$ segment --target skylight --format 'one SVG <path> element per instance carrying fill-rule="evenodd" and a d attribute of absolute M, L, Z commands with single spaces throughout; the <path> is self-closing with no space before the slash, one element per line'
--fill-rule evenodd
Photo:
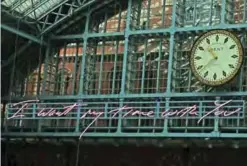
<path fill-rule="evenodd" d="M 1 4 L 6 7 L 7 7 L 10 12 L 13 11 L 20 13 L 23 16 L 32 17 L 30 18 L 36 19 L 40 17 L 51 9 L 52 9 L 57 5 L 58 5 L 63 2 L 64 2 L 65 4 L 66 0 L 6 0 L 1 3 Z"/>

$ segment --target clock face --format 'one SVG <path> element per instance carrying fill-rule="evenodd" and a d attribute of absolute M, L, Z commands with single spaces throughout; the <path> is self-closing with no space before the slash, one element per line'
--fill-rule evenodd
<path fill-rule="evenodd" d="M 197 79 L 203 83 L 207 85 L 214 86 L 218 86 L 226 83 L 235 77 L 241 67 L 243 59 L 243 49 L 240 40 L 233 34 L 227 31 L 223 30 L 213 30 L 206 33 L 197 39 L 192 49 L 190 59 L 190 63 L 192 71 Z"/>

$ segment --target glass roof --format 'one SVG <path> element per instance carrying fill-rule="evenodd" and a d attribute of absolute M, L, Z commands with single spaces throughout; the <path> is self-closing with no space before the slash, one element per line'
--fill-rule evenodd
<path fill-rule="evenodd" d="M 8 8 L 8 11 L 12 12 L 13 11 L 20 13 L 22 16 L 29 17 L 35 19 L 39 18 L 40 17 L 51 9 L 63 2 L 67 1 L 65 0 L 3 0 L 5 1 L 1 2 L 2 5 Z"/>

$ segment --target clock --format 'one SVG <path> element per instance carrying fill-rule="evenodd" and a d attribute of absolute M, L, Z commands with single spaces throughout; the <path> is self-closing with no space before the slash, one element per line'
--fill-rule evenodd
<path fill-rule="evenodd" d="M 240 41 L 237 36 L 230 32 L 225 30 L 212 30 L 207 32 L 198 38 L 195 42 L 192 48 L 190 58 L 190 63 L 191 69 L 195 77 L 202 83 L 211 86 L 219 86 L 224 84 L 232 80 L 237 74 L 241 67 L 243 60 L 243 48 Z"/>

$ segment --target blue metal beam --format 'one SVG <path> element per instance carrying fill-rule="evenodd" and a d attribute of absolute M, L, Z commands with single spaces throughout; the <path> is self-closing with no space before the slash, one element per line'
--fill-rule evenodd
<path fill-rule="evenodd" d="M 68 2 L 70 0 L 63 0 L 63 1 L 59 3 L 55 6 L 49 9 L 42 14 L 38 19 L 39 21 L 43 19 L 41 18 L 43 18 L 50 14 L 52 11 L 57 9 L 62 5 Z"/>
<path fill-rule="evenodd" d="M 247 138 L 247 134 L 245 133 L 221 133 L 217 134 L 213 133 L 183 133 L 185 132 L 177 133 L 169 133 L 169 132 L 165 134 L 163 133 L 153 133 L 149 132 L 145 133 L 122 133 L 124 132 L 116 133 L 107 133 L 104 132 L 100 133 L 85 133 L 83 137 L 131 137 L 140 138 L 147 137 L 145 138 L 160 137 L 165 138 L 169 137 L 186 138 L 232 138 Z M 24 132 L 26 133 L 20 132 L 2 132 L 2 136 L 17 137 L 79 137 L 81 133 L 79 132 L 30 132 Z"/>
<path fill-rule="evenodd" d="M 172 70 L 173 64 L 174 51 L 175 53 L 174 48 L 174 38 L 175 34 L 173 33 L 171 33 L 170 40 L 169 45 L 170 43 L 169 50 L 169 57 L 168 61 L 169 61 L 168 65 L 168 69 L 167 86 L 167 93 L 170 93 L 171 92 L 172 72 L 173 74 Z M 175 29 L 176 23 L 176 16 L 175 18 L 176 12 L 176 2 L 177 4 L 176 0 L 174 0 L 173 3 L 172 12 L 173 10 L 172 15 L 172 23 L 171 28 L 174 29 Z"/>
<path fill-rule="evenodd" d="M 208 26 L 192 27 L 187 27 L 179 28 L 175 28 L 175 32 L 182 32 L 197 31 L 205 31 L 217 29 L 235 29 L 240 30 L 244 29 L 247 30 L 247 24 L 220 24 L 218 25 L 212 26 Z"/>
<path fill-rule="evenodd" d="M 42 45 L 46 45 L 48 44 L 44 41 L 43 41 L 40 39 L 32 35 L 26 33 L 22 31 L 16 29 L 4 24 L 0 24 L 1 28 L 5 30 L 18 35 L 25 38 L 37 43 L 41 44 Z"/>
<path fill-rule="evenodd" d="M 175 28 L 173 29 L 170 28 L 166 29 L 153 29 L 145 30 L 129 31 L 129 35 L 134 35 L 161 34 L 169 34 L 172 32 L 187 32 L 200 31 L 204 31 L 216 29 L 237 29 L 241 30 L 242 29 L 246 29 L 247 31 L 247 24 L 230 24 L 232 25 L 227 25 L 221 26 L 223 25 L 210 26 L 192 27 Z M 124 32 L 114 32 L 112 33 L 89 33 L 88 36 L 89 38 L 104 37 L 111 37 L 120 36 L 124 37 Z M 83 38 L 82 34 L 70 34 L 72 35 L 67 35 L 55 36 L 51 37 L 52 40 L 67 39 L 81 39 Z"/>
<path fill-rule="evenodd" d="M 115 32 L 111 33 L 90 33 L 88 34 L 88 38 L 102 38 L 105 37 L 103 38 L 107 37 L 105 38 L 110 37 L 122 37 L 120 36 L 124 37 L 124 32 Z M 78 39 L 83 39 L 83 35 L 81 34 L 70 34 L 72 35 L 67 35 L 53 36 L 52 35 L 51 40 L 60 40 L 63 39 L 61 40 L 65 39 L 63 40 Z"/>
<path fill-rule="evenodd" d="M 125 35 L 124 38 L 125 36 L 124 45 L 124 50 L 123 65 L 121 84 L 121 90 L 120 95 L 123 96 L 125 95 L 126 76 L 127 65 L 127 61 L 129 45 L 129 35 L 131 19 L 131 15 L 132 9 L 131 10 L 132 4 L 132 0 L 128 0 L 127 18 L 126 23 Z"/>
<path fill-rule="evenodd" d="M 10 13 L 8 13 L 10 12 L 5 9 L 1 8 L 2 16 L 3 17 L 6 15 L 6 16 L 11 18 L 17 21 L 19 21 L 19 22 L 24 24 L 31 28 L 31 29 L 36 30 L 37 30 L 36 27 L 37 26 L 34 26 L 23 19 L 18 19 L 18 17 L 14 17 L 16 16 Z M 3 7 L 5 6 L 0 6 Z M 4 12 L 4 16 L 3 15 Z"/>
<path fill-rule="evenodd" d="M 52 95 L 47 96 L 43 96 L 23 97 L 13 97 L 10 99 L 14 100 L 19 101 L 35 99 L 46 100 L 69 100 L 88 99 L 102 99 L 121 98 L 127 98 L 125 99 L 132 98 L 140 98 L 140 94 L 127 94 L 119 96 L 121 95 L 119 94 L 112 94 L 110 95 L 77 95 L 55 96 L 50 96 Z M 182 97 L 180 96 L 187 97 L 203 97 L 228 96 L 241 97 L 245 97 L 247 96 L 247 92 L 209 92 L 211 93 L 203 92 L 197 92 L 195 93 L 191 92 L 189 93 L 159 93 L 147 94 L 143 94 L 142 93 L 141 98 L 163 98 Z M 8 100 L 10 96 L 6 96 L 1 99 L 3 100 Z"/>
<path fill-rule="evenodd" d="M 202 31 L 205 31 L 217 29 L 235 29 L 239 30 L 243 29 L 247 29 L 247 24 L 221 24 L 213 26 L 208 26 L 190 27 L 185 27 L 177 28 L 179 27 L 165 29 L 161 28 L 162 29 L 153 29 L 145 30 L 129 31 L 130 35 L 136 35 L 159 34 L 168 34 L 174 32 L 174 33 L 179 32 L 177 33 L 184 32 Z"/>
<path fill-rule="evenodd" d="M 63 40 L 78 39 L 83 39 L 83 34 L 70 34 L 72 35 L 67 35 L 53 36 L 52 35 L 51 40 Z"/>
<path fill-rule="evenodd" d="M 114 32 L 112 33 L 92 33 L 88 34 L 89 39 L 90 38 L 99 37 L 111 37 L 124 36 L 124 32 Z"/>
<path fill-rule="evenodd" d="M 82 95 L 84 90 L 84 78 L 85 72 L 86 56 L 86 52 L 85 50 L 87 49 L 88 33 L 89 24 L 91 15 L 91 13 L 88 13 L 86 20 L 84 35 L 83 44 L 83 53 L 81 65 L 81 73 L 80 80 L 79 91 L 79 95 Z"/>
<path fill-rule="evenodd" d="M 31 41 L 29 41 L 19 49 L 16 51 L 16 54 L 15 52 L 9 56 L 9 59 L 4 62 L 1 67 L 2 68 L 6 67 L 7 66 L 13 61 L 15 56 L 17 57 L 25 51 L 33 42 Z"/>

